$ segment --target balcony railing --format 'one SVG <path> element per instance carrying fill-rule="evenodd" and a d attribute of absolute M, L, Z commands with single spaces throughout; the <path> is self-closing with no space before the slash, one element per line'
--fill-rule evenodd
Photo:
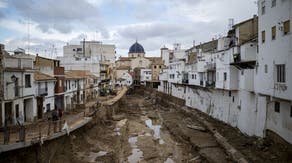
<path fill-rule="evenodd" d="M 48 94 L 48 89 L 46 88 L 39 88 L 38 91 L 38 96 L 47 96 Z"/>
<path fill-rule="evenodd" d="M 206 69 L 209 70 L 216 70 L 216 63 L 209 63 L 207 62 L 205 66 Z"/>
<path fill-rule="evenodd" d="M 206 81 L 206 87 L 215 87 L 215 81 Z"/>

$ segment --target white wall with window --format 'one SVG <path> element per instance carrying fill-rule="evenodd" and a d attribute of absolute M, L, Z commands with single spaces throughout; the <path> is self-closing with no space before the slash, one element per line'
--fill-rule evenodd
<path fill-rule="evenodd" d="M 259 14 L 259 31 L 265 31 L 265 42 L 259 42 L 258 65 L 256 72 L 255 79 L 255 86 L 256 92 L 271 96 L 288 100 L 292 100 L 292 73 L 288 73 L 292 71 L 292 46 L 291 23 L 291 15 L 292 1 L 274 1 L 260 0 L 259 3 L 261 5 L 259 8 L 259 13 L 263 13 L 263 9 L 265 14 Z M 259 40 L 262 40 L 262 35 L 259 35 Z M 275 36 L 273 39 L 273 34 Z"/>
<path fill-rule="evenodd" d="M 141 69 L 140 74 L 141 72 L 140 76 L 140 80 L 142 85 L 146 85 L 147 80 L 148 81 L 151 81 L 152 79 L 152 73 L 151 69 Z"/>
<path fill-rule="evenodd" d="M 260 5 L 259 10 L 259 31 L 265 31 L 265 36 L 259 35 L 259 40 L 265 39 L 265 41 L 260 41 L 259 44 L 258 62 L 255 73 L 255 92 L 266 98 L 262 108 L 266 107 L 267 112 L 266 129 L 273 131 L 292 144 L 292 118 L 291 114 L 292 96 L 292 54 L 291 15 L 292 4 L 291 0 L 284 1 L 280 0 L 259 0 Z M 258 98 L 257 103 L 260 102 Z"/>

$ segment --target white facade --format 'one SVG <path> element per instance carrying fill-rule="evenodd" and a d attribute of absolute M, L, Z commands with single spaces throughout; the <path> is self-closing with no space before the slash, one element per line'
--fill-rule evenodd
<path fill-rule="evenodd" d="M 81 40 L 80 45 L 67 45 L 63 47 L 63 53 L 64 57 L 75 58 L 89 58 L 93 57 L 94 58 L 98 58 L 101 60 L 109 60 L 111 64 L 112 63 L 115 63 L 115 45 L 105 44 L 101 43 L 103 42 L 95 41 L 82 41 Z"/>
<path fill-rule="evenodd" d="M 146 85 L 147 80 L 148 81 L 151 81 L 152 79 L 152 73 L 151 69 L 141 69 L 140 72 L 141 73 L 140 76 L 140 80 L 142 85 Z"/>
<path fill-rule="evenodd" d="M 74 70 L 85 70 L 89 71 L 95 75 L 95 76 L 100 77 L 100 63 L 101 61 L 99 57 L 82 58 L 66 57 L 59 57 L 60 63 L 65 69 L 65 71 Z"/>
<path fill-rule="evenodd" d="M 258 7 L 259 18 L 259 34 L 258 38 L 259 42 L 258 67 L 255 73 L 255 91 L 265 99 L 264 102 L 267 112 L 267 121 L 266 128 L 278 134 L 292 144 L 292 72 L 292 44 L 291 25 L 292 17 L 291 13 L 292 3 L 290 0 L 284 1 L 276 1 L 276 3 L 273 7 L 271 1 L 258 0 L 259 8 Z M 275 39 L 272 38 L 272 28 L 275 27 Z M 264 32 L 266 36 L 262 36 Z"/>
<path fill-rule="evenodd" d="M 7 125 L 16 124 L 17 122 L 16 120 L 17 116 L 23 117 L 24 122 L 31 122 L 35 120 L 37 115 L 36 106 L 36 102 L 34 94 L 35 94 L 35 90 L 33 82 L 34 76 L 33 63 L 33 59 L 20 58 L 16 58 L 5 56 L 3 59 L 3 66 L 4 70 L 3 75 L 3 92 L 4 96 L 2 104 L 1 117 L 2 123 L 1 121 L 2 126 L 5 126 L 5 120 Z"/>
<path fill-rule="evenodd" d="M 290 143 L 292 143 L 292 72 L 292 60 L 291 17 L 292 1 L 277 1 L 273 7 L 271 1 L 259 0 L 259 16 L 235 25 L 234 30 L 229 32 L 228 37 L 219 38 L 216 49 L 208 51 L 210 43 L 197 46 L 197 50 L 192 52 L 197 56 L 197 60 L 192 63 L 188 63 L 188 57 L 184 58 L 186 62 L 185 66 L 178 66 L 178 63 L 170 60 L 168 70 L 160 73 L 160 85 L 158 89 L 160 91 L 185 100 L 187 106 L 200 110 L 219 120 L 238 128 L 242 132 L 251 136 L 265 137 L 267 129 L 277 134 Z M 183 83 L 179 73 L 184 72 L 188 74 L 188 83 Z M 258 21 L 258 32 L 254 32 L 254 24 Z M 210 87 L 210 80 L 215 83 L 214 87 Z M 162 50 L 162 54 L 166 54 L 166 50 Z M 201 49 L 204 45 L 206 49 Z M 179 65 L 184 65 L 184 63 L 180 63 Z M 271 32 L 275 29 L 275 33 Z"/>
<path fill-rule="evenodd" d="M 102 42 L 94 41 L 82 41 L 81 40 L 80 45 L 68 45 L 63 47 L 63 57 L 59 57 L 56 59 L 59 59 L 61 63 L 60 64 L 64 67 L 66 71 L 69 70 L 85 70 L 89 71 L 99 78 L 104 77 L 103 73 L 101 73 L 101 69 L 103 62 L 107 61 L 110 64 L 115 64 L 115 47 L 114 45 L 104 44 Z"/>
<path fill-rule="evenodd" d="M 38 96 L 43 96 L 43 104 L 42 108 L 43 112 L 44 113 L 48 112 L 54 109 L 55 105 L 54 94 L 55 80 L 47 80 L 43 81 L 35 81 L 35 95 Z"/>
<path fill-rule="evenodd" d="M 79 78 L 66 78 L 65 85 L 65 98 L 64 102 L 65 110 L 69 110 L 75 108 L 76 106 L 76 104 L 83 104 L 84 102 L 84 94 L 85 83 L 85 79 Z"/>
<path fill-rule="evenodd" d="M 123 74 L 116 82 L 117 85 L 124 86 L 131 86 L 133 83 L 133 79 L 132 75 L 126 72 L 126 73 Z"/>
<path fill-rule="evenodd" d="M 173 61 L 169 64 L 168 75 L 169 73 L 168 82 L 173 83 L 182 83 L 183 75 L 184 70 L 185 72 L 185 61 L 183 60 L 175 60 L 177 61 Z"/>

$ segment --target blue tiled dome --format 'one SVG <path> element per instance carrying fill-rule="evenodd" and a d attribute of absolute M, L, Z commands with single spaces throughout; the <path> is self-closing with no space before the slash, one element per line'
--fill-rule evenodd
<path fill-rule="evenodd" d="M 144 50 L 143 46 L 141 45 L 137 42 L 135 43 L 130 47 L 129 52 L 130 53 L 145 53 Z"/>

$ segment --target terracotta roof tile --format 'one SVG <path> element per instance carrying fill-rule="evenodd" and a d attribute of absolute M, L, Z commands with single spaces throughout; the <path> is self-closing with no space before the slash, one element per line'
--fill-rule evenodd
<path fill-rule="evenodd" d="M 53 80 L 57 80 L 55 78 L 51 76 L 38 71 L 35 71 L 34 73 L 34 77 L 35 81 L 40 81 Z"/>

